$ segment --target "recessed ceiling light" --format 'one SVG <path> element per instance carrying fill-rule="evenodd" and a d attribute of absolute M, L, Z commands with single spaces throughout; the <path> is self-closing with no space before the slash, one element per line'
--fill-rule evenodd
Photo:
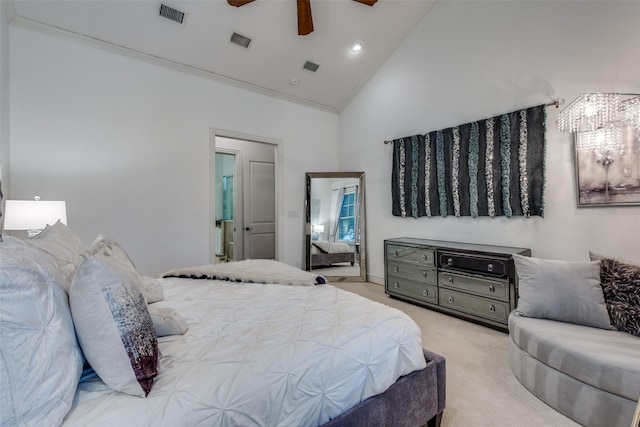
<path fill-rule="evenodd" d="M 358 52 L 362 50 L 363 46 L 363 42 L 362 41 L 358 41 L 354 43 L 353 44 L 351 47 L 351 51 L 354 52 Z"/>
<path fill-rule="evenodd" d="M 299 81 L 298 77 L 292 77 L 289 82 L 290 85 L 293 86 L 297 86 L 299 85 Z"/>

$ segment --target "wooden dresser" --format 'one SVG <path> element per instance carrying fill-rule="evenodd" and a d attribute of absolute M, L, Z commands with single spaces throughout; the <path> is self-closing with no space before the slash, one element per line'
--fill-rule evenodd
<path fill-rule="evenodd" d="M 516 307 L 518 295 L 517 278 L 511 254 L 530 255 L 529 249 L 406 238 L 385 239 L 385 292 L 390 296 L 460 317 L 498 329 L 507 331 L 508 314 Z"/>

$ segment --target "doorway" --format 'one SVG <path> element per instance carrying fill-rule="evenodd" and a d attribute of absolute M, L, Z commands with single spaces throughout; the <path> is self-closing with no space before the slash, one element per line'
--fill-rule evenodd
<path fill-rule="evenodd" d="M 215 262 L 239 261 L 245 259 L 277 259 L 276 206 L 276 164 L 277 144 L 242 137 L 224 136 L 212 131 L 213 170 L 212 225 L 211 241 L 212 257 Z"/>

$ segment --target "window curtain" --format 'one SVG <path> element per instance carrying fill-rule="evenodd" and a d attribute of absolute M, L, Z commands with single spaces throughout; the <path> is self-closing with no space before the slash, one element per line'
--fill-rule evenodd
<path fill-rule="evenodd" d="M 544 104 L 487 119 L 450 128 L 393 140 L 392 197 L 392 215 L 404 217 L 441 216 L 490 216 L 543 216 L 544 211 L 545 153 L 546 148 L 545 131 L 546 110 Z"/>
<path fill-rule="evenodd" d="M 357 185 L 355 186 L 354 207 L 354 244 L 360 244 L 360 227 L 359 220 L 360 216 L 359 212 L 360 208 L 360 197 L 359 186 Z"/>
<path fill-rule="evenodd" d="M 331 232 L 331 237 L 332 235 L 335 243 L 339 224 L 340 213 L 346 188 L 343 187 L 339 189 L 338 195 L 336 199 L 336 205 L 334 211 L 334 215 L 333 219 L 334 221 Z"/>

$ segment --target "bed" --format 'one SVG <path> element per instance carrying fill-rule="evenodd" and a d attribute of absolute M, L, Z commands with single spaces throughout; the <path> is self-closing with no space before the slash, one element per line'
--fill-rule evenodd
<path fill-rule="evenodd" d="M 312 241 L 311 246 L 311 267 L 326 266 L 330 266 L 335 263 L 349 262 L 353 266 L 355 263 L 355 254 L 350 248 L 348 244 L 339 242 L 317 241 Z"/>
<path fill-rule="evenodd" d="M 178 273 L 162 279 L 137 277 L 121 264 L 131 262 L 114 240 L 103 239 L 88 250 L 77 240 L 64 251 L 54 245 L 22 241 L 10 237 L 0 242 L 1 276 L 0 332 L 3 338 L 0 379 L 0 425 L 129 426 L 305 426 L 438 425 L 445 406 L 445 359 L 422 348 L 420 329 L 407 315 L 397 310 L 325 284 L 315 275 L 272 261 L 263 275 L 249 264 L 251 278 L 242 278 L 231 263 Z M 131 306 L 148 311 L 158 336 L 156 353 L 157 367 L 153 374 L 140 377 L 130 352 L 131 365 L 125 374 L 135 373 L 134 391 L 114 385 L 96 358 L 110 352 L 115 345 L 104 345 L 105 338 L 87 341 L 82 315 L 101 311 L 97 302 L 88 303 L 75 295 L 91 285 L 99 286 L 102 300 L 113 282 L 144 298 L 133 297 Z M 181 327 L 169 333 L 159 328 L 153 313 L 170 313 Z M 110 318 L 90 327 L 90 339 L 111 328 Z M 70 232 L 57 225 L 58 232 L 48 232 L 58 238 Z M 90 345 L 102 345 L 97 357 Z M 100 281 L 95 279 L 95 271 L 101 271 Z M 109 364 L 117 357 L 108 356 Z"/>

